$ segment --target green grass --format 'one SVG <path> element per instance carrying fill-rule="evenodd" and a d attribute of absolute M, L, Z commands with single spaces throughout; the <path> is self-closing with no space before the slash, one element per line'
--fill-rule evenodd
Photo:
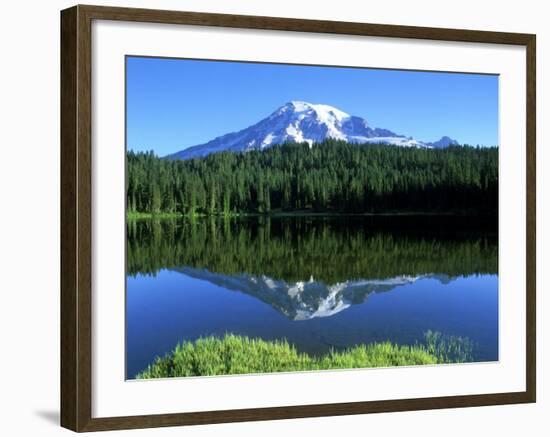
<path fill-rule="evenodd" d="M 175 219 L 180 218 L 195 219 L 207 217 L 218 218 L 225 218 L 252 217 L 263 216 L 262 214 L 252 213 L 239 213 L 235 212 L 210 214 L 201 213 L 189 214 L 184 214 L 180 212 L 164 212 L 162 211 L 153 213 L 149 212 L 127 211 L 127 220 L 146 219 Z"/>
<path fill-rule="evenodd" d="M 357 213 L 341 212 L 329 210 L 321 211 L 314 211 L 306 209 L 292 210 L 275 209 L 265 213 L 250 212 L 244 211 L 234 211 L 226 213 L 220 212 L 214 214 L 200 213 L 196 213 L 192 215 L 179 212 L 159 212 L 153 213 L 149 212 L 127 211 L 127 220 L 145 219 L 184 218 L 202 218 L 207 217 L 228 218 L 251 217 L 339 217 L 386 216 L 479 216 L 480 212 L 473 209 L 463 209 L 443 211 L 421 210 L 382 210 L 378 212 L 365 212 Z"/>
<path fill-rule="evenodd" d="M 440 332 L 428 330 L 424 335 L 425 339 L 425 349 L 432 355 L 437 356 L 439 363 L 459 363 L 470 362 L 474 360 L 473 352 L 475 348 L 475 344 L 468 337 L 454 336 L 450 336 L 444 335 Z"/>
<path fill-rule="evenodd" d="M 322 357 L 315 357 L 299 352 L 286 341 L 268 341 L 229 334 L 222 338 L 212 337 L 201 338 L 194 342 L 185 342 L 178 344 L 172 352 L 163 357 L 159 357 L 141 373 L 137 375 L 137 379 L 195 376 L 301 371 L 382 367 L 433 364 L 449 362 L 450 356 L 445 357 L 440 353 L 442 349 L 441 338 L 434 340 L 434 347 L 430 350 L 425 345 L 404 346 L 395 345 L 388 342 L 357 346 L 341 352 L 333 351 Z"/>
<path fill-rule="evenodd" d="M 156 213 L 140 212 L 133 212 L 127 211 L 127 220 L 146 219 L 154 219 L 175 218 L 179 218 L 184 216 L 177 212 L 160 212 Z"/>

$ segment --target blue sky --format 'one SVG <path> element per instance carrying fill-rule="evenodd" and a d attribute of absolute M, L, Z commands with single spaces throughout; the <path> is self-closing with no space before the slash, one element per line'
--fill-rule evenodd
<path fill-rule="evenodd" d="M 488 145 L 498 145 L 498 76 L 486 75 L 329 67 L 295 66 L 280 64 L 268 64 L 153 58 L 127 57 L 127 147 L 135 151 L 154 150 L 157 155 L 162 156 L 208 141 L 218 136 L 245 128 L 268 116 L 280 106 L 291 100 L 300 100 L 334 106 L 350 114 L 366 118 L 371 127 L 380 127 L 424 141 L 434 141 L 446 134 L 462 143 Z"/>

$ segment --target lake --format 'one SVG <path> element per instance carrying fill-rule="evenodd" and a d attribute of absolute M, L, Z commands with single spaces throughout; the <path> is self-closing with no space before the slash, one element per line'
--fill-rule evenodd
<path fill-rule="evenodd" d="M 436 331 L 445 336 L 468 337 L 474 344 L 472 361 L 498 361 L 498 253 L 496 224 L 493 219 L 445 216 L 357 216 L 341 217 L 305 216 L 301 217 L 198 218 L 194 219 L 130 220 L 127 225 L 126 349 L 127 378 L 133 378 L 157 357 L 170 352 L 178 342 L 231 333 L 268 340 L 285 339 L 301 352 L 320 356 L 333 349 L 342 350 L 358 344 L 385 341 L 410 345 L 423 342 L 426 331 Z"/>

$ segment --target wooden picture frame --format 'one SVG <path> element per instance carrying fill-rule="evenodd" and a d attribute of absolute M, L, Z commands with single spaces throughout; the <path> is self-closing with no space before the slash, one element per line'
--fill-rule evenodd
<path fill-rule="evenodd" d="M 80 5 L 61 11 L 61 425 L 77 432 L 168 426 L 358 414 L 536 402 L 536 317 L 535 258 L 536 175 L 535 171 L 536 107 L 536 35 L 527 34 L 341 22 L 296 19 L 105 7 Z M 527 169 L 526 216 L 527 222 L 526 275 L 526 390 L 521 392 L 341 403 L 199 412 L 100 418 L 92 417 L 92 216 L 92 152 L 91 145 L 92 129 L 91 118 L 92 94 L 91 90 L 92 48 L 91 27 L 93 20 L 106 20 L 287 31 L 419 39 L 442 41 L 502 44 L 526 47 L 526 121 Z"/>

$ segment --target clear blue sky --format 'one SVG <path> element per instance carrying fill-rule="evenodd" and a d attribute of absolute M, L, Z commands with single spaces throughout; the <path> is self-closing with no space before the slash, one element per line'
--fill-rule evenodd
<path fill-rule="evenodd" d="M 151 58 L 127 57 L 127 147 L 133 150 L 154 150 L 157 155 L 163 156 L 210 140 L 218 136 L 245 128 L 268 116 L 280 106 L 291 100 L 300 100 L 334 106 L 350 114 L 365 117 L 371 127 L 380 127 L 424 141 L 434 141 L 446 134 L 462 143 L 488 145 L 498 145 L 498 76 L 487 75 L 305 66 Z"/>

